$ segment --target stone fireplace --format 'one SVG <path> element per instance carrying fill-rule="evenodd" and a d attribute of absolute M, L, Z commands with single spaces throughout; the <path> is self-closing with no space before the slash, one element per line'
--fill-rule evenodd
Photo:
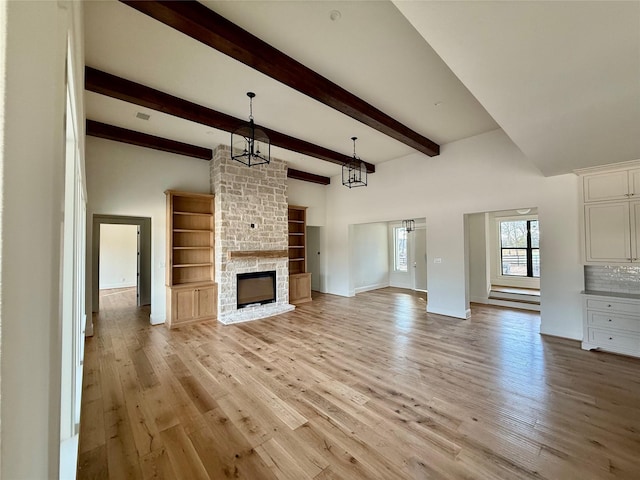
<path fill-rule="evenodd" d="M 218 286 L 218 320 L 225 324 L 235 323 L 263 318 L 293 310 L 294 306 L 289 304 L 288 291 L 288 235 L 286 181 L 287 166 L 284 161 L 272 158 L 271 164 L 248 167 L 230 159 L 230 146 L 220 145 L 215 149 L 211 166 L 211 190 L 215 195 L 215 275 Z M 276 297 L 273 303 L 251 305 L 238 309 L 237 280 L 239 274 L 276 271 Z"/>

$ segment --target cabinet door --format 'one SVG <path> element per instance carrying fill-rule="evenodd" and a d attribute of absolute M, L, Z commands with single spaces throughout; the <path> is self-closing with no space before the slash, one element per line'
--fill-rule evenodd
<path fill-rule="evenodd" d="M 311 301 L 311 273 L 301 273 L 303 274 L 290 275 L 289 280 L 289 303 L 301 303 Z"/>
<path fill-rule="evenodd" d="M 587 262 L 611 262 L 618 263 L 631 261 L 631 244 L 629 202 L 610 203 L 585 205 L 585 246 Z"/>
<path fill-rule="evenodd" d="M 632 262 L 640 262 L 640 200 L 636 201 L 630 202 L 631 216 L 631 242 Z"/>
<path fill-rule="evenodd" d="M 215 286 L 211 286 L 209 287 L 201 287 L 196 290 L 196 296 L 197 316 L 198 318 L 207 317 L 212 317 L 216 316 L 216 293 Z"/>
<path fill-rule="evenodd" d="M 594 174 L 584 175 L 583 182 L 584 202 L 590 202 L 608 200 L 627 199 L 629 192 L 629 180 L 628 171 L 617 171 L 615 172 Z"/>
<path fill-rule="evenodd" d="M 195 304 L 195 289 L 174 289 L 172 292 L 172 322 L 182 322 L 191 320 L 196 317 Z"/>
<path fill-rule="evenodd" d="M 640 198 L 640 168 L 630 170 L 628 175 L 629 177 L 629 193 L 632 198 Z"/>

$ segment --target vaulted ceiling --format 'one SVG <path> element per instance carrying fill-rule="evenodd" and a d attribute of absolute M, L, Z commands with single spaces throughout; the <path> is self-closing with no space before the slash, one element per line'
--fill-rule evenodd
<path fill-rule="evenodd" d="M 578 167 L 640 158 L 640 11 L 638 2 L 622 2 L 607 8 L 569 1 L 560 8 L 545 4 L 536 9 L 527 2 L 423 2 L 355 1 L 205 1 L 201 3 L 416 132 L 440 145 L 501 127 L 544 174 L 564 173 Z M 256 122 L 268 128 L 346 155 L 352 155 L 351 136 L 358 136 L 357 154 L 373 165 L 415 152 L 414 148 L 321 103 L 116 0 L 85 2 L 85 58 L 88 66 L 152 88 L 236 118 L 248 118 L 247 90 L 255 92 L 254 115 Z M 86 92 L 87 119 L 207 148 L 230 141 L 228 132 L 93 92 Z M 339 175 L 340 166 L 289 150 L 274 148 L 271 154 L 287 161 L 293 169 L 325 176 Z M 149 120 L 137 119 L 138 111 L 150 115 Z"/>

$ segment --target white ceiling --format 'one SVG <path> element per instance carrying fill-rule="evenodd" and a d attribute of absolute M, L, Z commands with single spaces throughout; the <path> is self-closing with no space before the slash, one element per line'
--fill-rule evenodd
<path fill-rule="evenodd" d="M 617 162 L 640 159 L 640 1 L 594 1 L 504 2 L 497 1 L 429 2 L 394 1 L 396 5 L 523 152 L 546 176 L 567 173 L 574 169 Z"/>
<path fill-rule="evenodd" d="M 578 167 L 640 158 L 640 36 L 638 2 L 622 2 L 609 8 L 597 3 L 511 2 L 408 2 L 372 1 L 204 1 L 210 8 L 440 145 L 501 127 L 545 174 L 563 173 Z M 295 91 L 117 1 L 85 2 L 85 64 L 240 118 L 248 118 L 247 91 L 255 91 L 254 114 L 257 123 L 348 155 L 352 154 L 351 136 L 358 136 L 357 151 L 361 158 L 375 164 L 411 153 L 415 150 Z M 87 118 L 206 147 L 229 142 L 229 134 L 93 93 L 86 92 Z M 339 175 L 340 166 L 276 148 L 271 154 L 288 161 L 293 168 L 328 176 Z M 138 110 L 152 115 L 148 122 L 134 118 Z M 330 19 L 331 10 L 341 11 L 338 22 Z"/>

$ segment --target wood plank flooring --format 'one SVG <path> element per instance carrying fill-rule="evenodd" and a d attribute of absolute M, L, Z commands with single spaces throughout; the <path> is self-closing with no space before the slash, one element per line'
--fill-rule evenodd
<path fill-rule="evenodd" d="M 86 341 L 78 479 L 319 479 L 640 479 L 640 360 L 605 353 L 581 351 L 577 342 L 540 336 L 538 313 L 473 305 L 471 321 L 464 321 L 425 313 L 425 299 L 408 291 L 390 288 L 360 294 L 352 299 L 314 293 L 314 301 L 270 319 L 230 326 L 210 322 L 169 331 L 163 326 L 148 326 L 148 309 L 122 306 L 115 294 L 104 300 L 102 312 L 95 322 L 95 336 Z"/>

